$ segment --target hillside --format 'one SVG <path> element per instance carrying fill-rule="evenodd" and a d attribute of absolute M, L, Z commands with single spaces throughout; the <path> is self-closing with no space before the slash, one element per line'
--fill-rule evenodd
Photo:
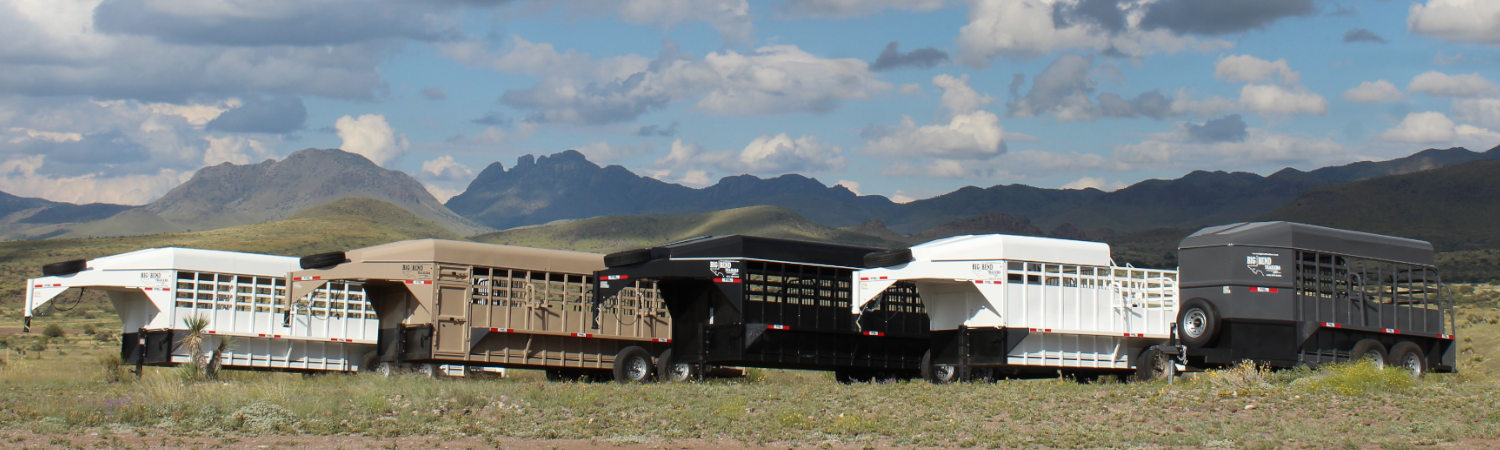
<path fill-rule="evenodd" d="M 0 239 L 33 239 L 44 238 L 66 233 L 68 224 L 100 220 L 114 215 L 131 207 L 123 205 L 96 203 L 81 205 L 35 198 L 22 197 L 0 192 Z"/>
<path fill-rule="evenodd" d="M 737 234 L 833 242 L 880 247 L 899 247 L 907 244 L 869 235 L 820 225 L 786 209 L 767 206 L 755 206 L 707 213 L 670 216 L 619 216 L 588 219 L 513 229 L 476 236 L 471 239 L 481 242 L 598 252 L 607 252 L 652 246 L 697 236 Z"/>

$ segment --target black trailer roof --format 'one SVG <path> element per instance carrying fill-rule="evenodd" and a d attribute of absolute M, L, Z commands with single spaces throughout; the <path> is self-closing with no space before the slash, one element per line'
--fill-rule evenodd
<path fill-rule="evenodd" d="M 795 240 L 737 235 L 700 237 L 650 248 L 650 255 L 652 260 L 693 258 L 752 259 L 858 268 L 863 267 L 863 256 L 871 252 L 886 250 L 881 248 L 863 247 Z"/>
<path fill-rule="evenodd" d="M 1207 247 L 1239 245 L 1322 251 L 1360 257 L 1430 266 L 1434 264 L 1433 246 L 1425 241 L 1290 222 L 1289 221 L 1237 223 L 1203 228 L 1181 241 L 1179 250 Z"/>

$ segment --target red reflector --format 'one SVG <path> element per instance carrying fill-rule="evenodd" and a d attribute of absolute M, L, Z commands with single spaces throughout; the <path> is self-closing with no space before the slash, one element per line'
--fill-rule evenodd
<path fill-rule="evenodd" d="M 874 336 L 878 337 L 886 335 L 882 332 L 874 331 L 865 331 L 864 334 L 868 336 Z"/>
<path fill-rule="evenodd" d="M 1324 327 L 1333 328 L 1341 328 L 1341 325 L 1336 323 L 1329 322 L 1325 322 L 1322 324 Z"/>
<path fill-rule="evenodd" d="M 210 330 L 206 332 L 209 334 L 216 334 L 216 331 Z"/>
<path fill-rule="evenodd" d="M 513 331 L 512 329 L 504 328 L 491 328 L 490 331 L 493 332 L 502 332 L 509 333 Z"/>
<path fill-rule="evenodd" d="M 266 335 L 264 334 L 258 334 L 258 337 L 266 337 Z"/>
<path fill-rule="evenodd" d="M 294 277 L 294 281 L 320 280 L 322 278 L 319 276 L 310 276 L 306 277 Z"/>
<path fill-rule="evenodd" d="M 788 330 L 789 328 L 788 326 L 779 324 L 768 324 L 766 329 L 777 330 Z"/>
<path fill-rule="evenodd" d="M 1267 293 L 1275 293 L 1279 292 L 1279 288 L 1259 287 L 1254 287 L 1250 289 L 1252 292 Z"/>
<path fill-rule="evenodd" d="M 656 342 L 668 343 L 672 341 L 670 339 L 662 338 L 653 338 L 653 341 Z"/>
<path fill-rule="evenodd" d="M 1385 328 L 1382 330 L 1386 333 L 1393 334 L 1401 334 L 1400 330 L 1389 328 Z"/>
<path fill-rule="evenodd" d="M 627 275 L 609 275 L 602 278 L 607 281 L 624 280 L 630 277 Z"/>
<path fill-rule="evenodd" d="M 716 278 L 714 281 L 722 283 L 742 283 L 741 279 L 737 278 Z"/>
<path fill-rule="evenodd" d="M 590 338 L 594 336 L 592 334 L 584 333 L 572 333 L 572 336 L 577 337 L 578 337 Z"/>

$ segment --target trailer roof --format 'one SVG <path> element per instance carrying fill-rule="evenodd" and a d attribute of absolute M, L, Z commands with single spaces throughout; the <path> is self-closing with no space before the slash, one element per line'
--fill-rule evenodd
<path fill-rule="evenodd" d="M 603 255 L 591 253 L 436 239 L 421 239 L 395 242 L 348 251 L 345 256 L 352 262 L 431 262 L 542 271 L 591 274 L 595 271 L 604 269 Z"/>
<path fill-rule="evenodd" d="M 871 252 L 886 250 L 881 248 L 854 246 L 806 241 L 738 235 L 700 237 L 653 247 L 651 253 L 653 259 L 715 258 L 734 259 L 754 259 L 858 268 L 863 266 L 863 256 Z"/>
<path fill-rule="evenodd" d="M 186 270 L 235 274 L 284 277 L 289 271 L 298 269 L 298 259 L 294 257 L 212 250 L 170 247 L 145 249 L 88 260 L 87 267 L 96 270 Z"/>
<path fill-rule="evenodd" d="M 1109 266 L 1112 262 L 1108 244 L 1103 243 L 1039 237 L 995 234 L 982 235 L 963 235 L 940 239 L 911 247 L 913 258 L 917 260 L 953 261 L 972 260 L 1006 260 L 1098 266 Z"/>
<path fill-rule="evenodd" d="M 1265 222 L 1238 223 L 1204 228 L 1185 238 L 1179 245 L 1180 250 L 1195 248 L 1234 245 L 1244 245 L 1321 251 L 1361 257 L 1431 266 L 1434 262 L 1433 246 L 1425 241 L 1290 222 L 1274 221 Z"/>

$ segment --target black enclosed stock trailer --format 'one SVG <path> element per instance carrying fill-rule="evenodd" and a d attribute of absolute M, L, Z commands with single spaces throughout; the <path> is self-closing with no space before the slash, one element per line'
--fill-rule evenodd
<path fill-rule="evenodd" d="M 703 367 L 734 366 L 834 371 L 839 382 L 917 377 L 922 356 L 929 346 L 927 317 L 912 285 L 896 285 L 862 315 L 851 314 L 852 272 L 864 266 L 864 256 L 883 249 L 745 236 L 720 236 L 691 239 L 651 248 L 618 252 L 605 257 L 606 269 L 595 273 L 596 300 L 605 301 L 633 281 L 654 280 L 673 320 L 670 352 L 660 359 L 658 371 L 662 379 L 677 380 L 701 376 Z"/>
<path fill-rule="evenodd" d="M 1447 296 L 1435 265 L 1432 245 L 1422 241 L 1287 222 L 1239 223 L 1205 228 L 1185 238 L 1179 247 L 1181 309 L 1178 318 L 1178 335 L 1187 347 L 1188 365 L 1215 367 L 1250 359 L 1276 367 L 1314 365 L 1363 358 L 1420 372 L 1455 372 L 1454 319 L 1452 300 Z"/>

